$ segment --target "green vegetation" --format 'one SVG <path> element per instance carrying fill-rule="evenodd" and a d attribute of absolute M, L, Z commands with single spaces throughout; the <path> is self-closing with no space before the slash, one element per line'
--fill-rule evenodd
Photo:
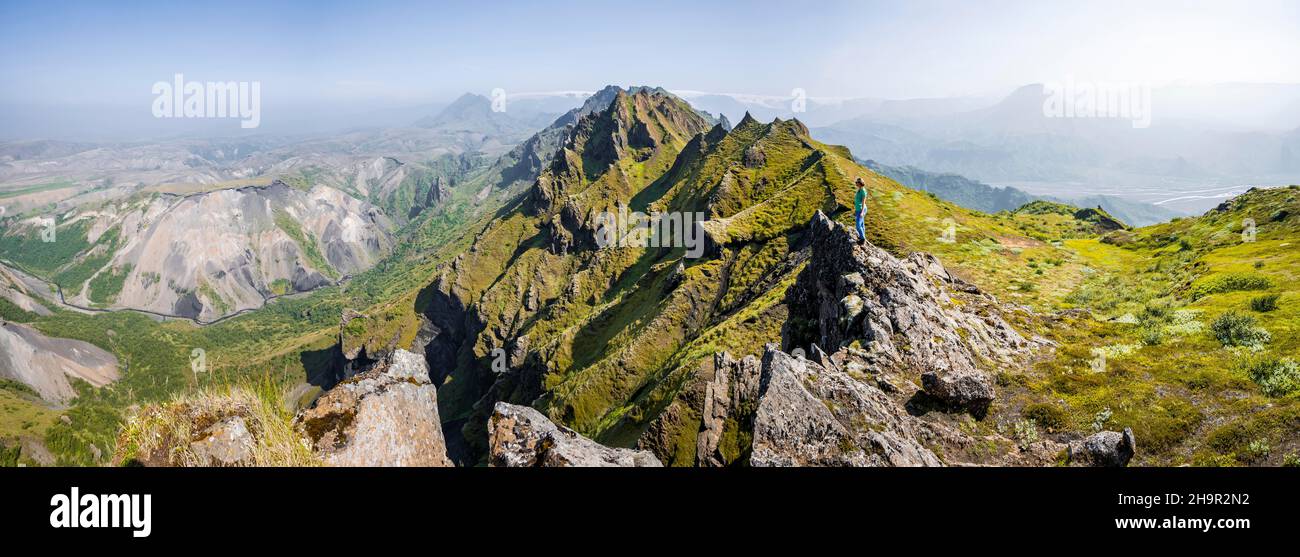
<path fill-rule="evenodd" d="M 76 295 L 80 293 L 83 287 L 88 280 L 107 265 L 115 254 L 119 243 L 119 233 L 117 228 L 112 228 L 100 236 L 92 247 L 72 263 L 66 266 L 53 276 L 52 281 L 65 290 L 67 294 Z"/>
<path fill-rule="evenodd" d="M 15 264 L 25 271 L 45 276 L 49 276 L 88 248 L 87 233 L 90 224 L 88 220 L 83 219 L 67 223 L 58 223 L 55 229 L 52 242 L 45 242 L 43 237 L 44 227 L 24 227 L 4 231 L 0 236 L 0 257 Z"/>
<path fill-rule="evenodd" d="M 1261 345 L 1271 340 L 1271 335 L 1265 330 L 1258 327 L 1255 318 L 1247 315 L 1242 315 L 1235 312 L 1228 312 L 1221 316 L 1212 323 L 1211 330 L 1215 338 L 1225 346 L 1237 347 L 1242 346 L 1248 347 Z"/>
<path fill-rule="evenodd" d="M 77 187 L 74 183 L 66 181 L 60 181 L 58 182 L 52 182 L 33 186 L 21 187 L 16 189 L 6 190 L 0 190 L 0 199 L 10 198 L 47 191 Z"/>
<path fill-rule="evenodd" d="M 1067 412 L 1049 403 L 1034 403 L 1026 406 L 1021 412 L 1024 418 L 1033 422 L 1046 429 L 1049 433 L 1066 430 L 1069 425 L 1070 418 Z"/>
<path fill-rule="evenodd" d="M 273 281 L 270 285 L 270 289 L 273 295 L 280 296 L 288 294 L 292 291 L 292 283 L 286 279 L 281 278 Z"/>
<path fill-rule="evenodd" d="M 1292 358 L 1280 358 L 1267 355 L 1250 359 L 1244 366 L 1245 372 L 1261 389 L 1267 395 L 1276 397 L 1287 396 L 1300 390 L 1300 365 Z"/>
<path fill-rule="evenodd" d="M 1250 306 L 1253 311 L 1263 313 L 1275 311 L 1278 307 L 1279 294 L 1271 294 L 1252 298 L 1250 302 Z"/>
<path fill-rule="evenodd" d="M 232 309 L 230 305 L 206 280 L 200 279 L 198 283 L 198 293 L 202 299 L 206 301 L 206 305 L 213 307 L 218 314 L 223 315 L 229 313 Z"/>
<path fill-rule="evenodd" d="M 308 166 L 293 173 L 279 176 L 279 180 L 290 187 L 302 191 L 308 191 L 315 185 L 321 181 L 321 177 L 324 172 L 321 168 L 314 166 Z"/>
<path fill-rule="evenodd" d="M 1072 425 L 1091 425 L 1080 433 L 1097 429 L 1096 418 L 1106 411 L 1105 429 L 1132 427 L 1142 448 L 1137 457 L 1139 463 L 1166 465 L 1225 465 L 1274 463 L 1283 455 L 1262 456 L 1258 449 L 1267 444 L 1275 447 L 1299 442 L 1296 418 L 1300 411 L 1294 397 L 1292 355 L 1300 353 L 1300 311 L 1281 303 L 1271 311 L 1242 314 L 1244 307 L 1259 307 L 1256 298 L 1285 299 L 1300 288 L 1300 255 L 1291 245 L 1300 235 L 1294 219 L 1260 225 L 1253 242 L 1243 240 L 1238 224 L 1248 217 L 1261 222 L 1278 207 L 1297 208 L 1287 189 L 1255 190 L 1231 202 L 1228 210 L 1139 229 L 1106 234 L 1102 240 L 1079 238 L 1062 242 L 1075 255 L 1066 257 L 1089 268 L 1078 287 L 1059 299 L 1062 307 L 1087 309 L 1092 315 L 1048 320 L 1028 327 L 1059 343 L 1055 358 L 1039 363 L 1031 372 L 1006 382 L 1002 395 L 1028 404 L 1059 400 Z M 1095 366 L 1099 352 L 1108 355 L 1100 367 Z"/>
<path fill-rule="evenodd" d="M 44 437 L 53 424 L 58 423 L 59 412 L 51 409 L 37 397 L 35 393 L 24 385 L 5 380 L 0 383 L 0 448 L 7 446 L 6 441 L 25 437 L 40 439 Z M 13 458 L 12 464 L 3 464 L 11 466 L 17 464 L 17 442 L 9 450 L 13 453 L 6 453 L 7 458 Z"/>
<path fill-rule="evenodd" d="M 103 270 L 90 281 L 88 296 L 92 303 L 100 305 L 107 305 L 114 302 L 124 285 L 126 279 L 133 269 L 133 265 L 128 263 L 120 267 Z"/>
<path fill-rule="evenodd" d="M 21 452 L 21 446 L 15 445 L 11 447 L 6 445 L 0 441 L 0 468 L 7 467 L 14 467 L 18 465 Z"/>
<path fill-rule="evenodd" d="M 7 298 L 0 296 L 0 317 L 6 320 L 24 323 L 29 323 L 40 317 L 36 314 L 23 309 L 12 302 Z"/>
<path fill-rule="evenodd" d="M 329 263 L 322 254 L 316 242 L 315 238 L 304 232 L 299 222 L 285 211 L 277 209 L 274 213 L 274 221 L 277 227 L 283 231 L 297 244 L 310 265 L 319 272 L 333 279 L 337 279 L 340 275 Z"/>
<path fill-rule="evenodd" d="M 1264 290 L 1274 287 L 1273 282 L 1268 278 L 1262 275 L 1241 273 L 1229 273 L 1215 276 L 1196 285 L 1193 289 L 1191 297 L 1194 301 L 1211 294 L 1245 291 Z"/>

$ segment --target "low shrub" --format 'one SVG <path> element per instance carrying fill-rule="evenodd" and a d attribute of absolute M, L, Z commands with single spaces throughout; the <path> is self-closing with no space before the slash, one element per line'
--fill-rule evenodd
<path fill-rule="evenodd" d="M 1211 330 L 1214 337 L 1224 346 L 1256 346 L 1264 344 L 1271 340 L 1271 335 L 1264 329 L 1257 327 L 1255 318 L 1248 315 L 1242 315 L 1232 310 L 1222 315 L 1211 324 Z"/>
<path fill-rule="evenodd" d="M 1191 294 L 1193 300 L 1198 300 L 1212 294 L 1242 291 L 1266 290 L 1273 287 L 1273 281 L 1262 275 L 1250 273 L 1234 273 L 1217 276 L 1202 283 L 1195 287 Z"/>
<path fill-rule="evenodd" d="M 1068 426 L 1069 420 L 1069 416 L 1066 411 L 1054 405 L 1047 403 L 1034 403 L 1026 406 L 1022 411 L 1022 415 L 1024 418 L 1034 422 L 1051 433 L 1065 430 Z"/>
<path fill-rule="evenodd" d="M 1300 390 L 1300 366 L 1294 359 L 1265 356 L 1249 360 L 1243 367 L 1247 376 L 1258 385 L 1265 394 L 1276 397 L 1285 396 Z"/>
<path fill-rule="evenodd" d="M 1040 439 L 1039 437 L 1036 425 L 1033 420 L 1021 420 L 1014 423 L 1013 430 L 1013 437 L 1021 450 L 1026 450 Z"/>
<path fill-rule="evenodd" d="M 1250 302 L 1250 306 L 1253 311 L 1258 312 L 1270 312 L 1276 310 L 1278 307 L 1278 301 L 1281 295 L 1275 294 L 1254 297 Z"/>

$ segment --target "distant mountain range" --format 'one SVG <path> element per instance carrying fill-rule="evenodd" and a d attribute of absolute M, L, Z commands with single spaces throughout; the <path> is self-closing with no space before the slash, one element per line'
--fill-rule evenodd
<path fill-rule="evenodd" d="M 1040 84 L 1023 87 L 995 104 L 974 110 L 917 116 L 869 114 L 812 130 L 822 140 L 847 146 L 860 157 L 895 166 L 913 166 L 937 172 L 951 172 L 977 180 L 1015 186 L 1031 194 L 1074 198 L 1103 195 L 1159 205 L 1181 214 L 1199 213 L 1255 185 L 1276 185 L 1300 182 L 1300 125 L 1287 101 L 1300 102 L 1300 86 L 1225 88 L 1223 93 L 1246 102 L 1263 95 L 1273 102 L 1262 103 L 1273 115 L 1274 126 L 1260 127 L 1260 114 L 1232 114 L 1236 121 L 1187 118 L 1192 101 L 1177 99 L 1196 96 L 1179 89 L 1157 89 L 1152 93 L 1150 126 L 1142 130 L 1126 119 L 1056 118 L 1044 115 L 1045 88 Z M 1201 106 L 1222 106 L 1222 100 Z"/>
<path fill-rule="evenodd" d="M 566 102 L 562 105 L 552 102 L 540 104 L 534 100 L 516 100 L 512 103 L 509 98 L 497 110 L 489 97 L 472 93 L 466 93 L 434 115 L 424 117 L 414 122 L 416 127 L 437 129 L 447 131 L 467 131 L 497 135 L 511 135 L 522 134 L 526 136 L 547 125 L 566 110 L 575 107 Z M 564 105 L 564 110 L 554 110 Z"/>
<path fill-rule="evenodd" d="M 1067 198 L 1055 196 L 1036 196 L 1012 187 L 996 187 L 952 173 L 934 173 L 908 166 L 904 167 L 888 166 L 869 160 L 862 163 L 869 168 L 889 177 L 910 188 L 933 193 L 938 197 L 967 208 L 989 213 L 1015 210 L 1034 201 L 1048 201 L 1065 203 L 1085 208 L 1100 207 L 1126 224 L 1134 226 L 1146 226 L 1167 221 L 1182 215 L 1160 206 L 1127 200 L 1119 197 L 1099 195 Z"/>

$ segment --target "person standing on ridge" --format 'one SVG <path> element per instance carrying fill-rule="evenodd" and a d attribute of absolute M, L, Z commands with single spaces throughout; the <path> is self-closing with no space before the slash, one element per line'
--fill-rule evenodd
<path fill-rule="evenodd" d="M 856 179 L 857 190 L 854 202 L 856 221 L 856 227 L 859 237 L 859 244 L 865 243 L 865 220 L 867 211 L 868 193 L 864 181 L 860 177 Z"/>

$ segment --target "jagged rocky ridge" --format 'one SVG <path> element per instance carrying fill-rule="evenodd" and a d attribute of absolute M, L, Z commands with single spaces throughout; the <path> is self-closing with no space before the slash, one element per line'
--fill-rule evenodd
<path fill-rule="evenodd" d="M 1066 444 L 1051 439 L 1024 444 L 994 432 L 981 434 L 963 425 L 984 413 L 996 395 L 986 367 L 1020 365 L 1049 343 L 1025 339 L 1000 317 L 997 301 L 948 273 L 936 259 L 920 252 L 902 261 L 868 243 L 856 243 L 848 230 L 818 213 L 809 225 L 811 259 L 786 297 L 791 313 L 786 332 L 790 354 L 769 343 L 760 360 L 751 355 L 738 360 L 726 354 L 715 355 L 712 377 L 705 386 L 696 456 L 699 467 L 743 463 L 755 466 L 898 466 L 996 465 L 1037 466 L 1059 464 L 1122 466 L 1134 455 L 1133 432 L 1105 432 Z M 834 347 L 828 355 L 820 346 Z"/>
<path fill-rule="evenodd" d="M 608 109 L 588 115 L 575 125 L 552 163 L 521 198 L 478 233 L 471 248 L 447 265 L 427 291 L 427 316 L 437 332 L 427 351 L 435 367 L 455 370 L 442 397 L 448 420 L 465 420 L 464 439 L 486 456 L 489 419 L 497 402 L 531 405 L 552 420 L 609 445 L 642 447 L 671 464 L 736 463 L 753 426 L 704 427 L 706 388 L 694 355 L 718 342 L 726 349 L 751 351 L 766 341 L 784 338 L 788 347 L 816 342 L 838 352 L 842 340 L 859 340 L 856 350 L 871 355 L 870 342 L 878 352 L 859 365 L 911 370 L 925 387 L 923 403 L 982 417 L 995 394 L 984 362 L 1017 364 L 1038 346 L 982 308 L 995 302 L 973 295 L 973 307 L 957 311 L 946 289 L 968 289 L 925 255 L 901 260 L 871 245 L 854 268 L 851 242 L 839 245 L 814 229 L 830 222 L 817 211 L 836 213 L 851 202 L 851 183 L 858 175 L 878 184 L 880 178 L 858 167 L 844 149 L 816 143 L 799 121 L 758 122 L 747 117 L 730 130 L 719 124 L 710 127 L 684 103 L 662 92 L 619 92 Z M 592 241 L 594 213 L 622 206 L 646 210 L 698 211 L 704 215 L 705 251 L 701 259 L 687 259 L 679 249 L 597 248 Z M 895 265 L 879 275 L 863 274 L 875 259 Z M 713 430 L 713 439 L 695 439 L 700 429 Z M 730 405 L 757 403 L 738 396 Z M 806 266 L 827 276 L 798 272 Z"/>
<path fill-rule="evenodd" d="M 869 243 L 856 243 L 845 228 L 818 213 L 809 225 L 811 260 L 785 298 L 792 311 L 784 333 L 786 345 L 798 346 L 813 342 L 835 350 L 854 341 L 862 342 L 868 367 L 919 370 L 924 392 L 950 407 L 964 409 L 982 417 L 994 396 L 993 382 L 982 367 L 1020 365 L 1043 344 L 1025 339 L 1000 316 L 995 299 L 980 294 L 977 288 L 952 276 L 932 255 L 917 252 L 903 261 Z"/>
<path fill-rule="evenodd" d="M 468 418 L 465 437 L 484 455 L 487 421 L 497 400 L 529 404 L 542 393 L 543 375 L 569 357 L 556 353 L 571 351 L 572 336 L 536 318 L 583 321 L 591 316 L 597 293 L 608 289 L 614 274 L 636 262 L 636 250 L 611 251 L 597 250 L 591 240 L 595 212 L 612 209 L 617 202 L 625 203 L 666 171 L 691 139 L 710 127 L 710 120 L 663 90 L 636 88 L 630 91 L 615 89 L 606 107 L 579 117 L 574 125 L 566 127 L 560 147 L 531 187 L 477 233 L 473 245 L 441 270 L 437 280 L 421 295 L 429 301 L 424 314 L 437 332 L 426 349 L 434 368 L 455 369 L 445 409 L 453 419 Z M 492 353 L 503 350 L 510 373 L 492 372 Z M 534 334 L 525 331 L 532 323 L 542 328 Z"/>

